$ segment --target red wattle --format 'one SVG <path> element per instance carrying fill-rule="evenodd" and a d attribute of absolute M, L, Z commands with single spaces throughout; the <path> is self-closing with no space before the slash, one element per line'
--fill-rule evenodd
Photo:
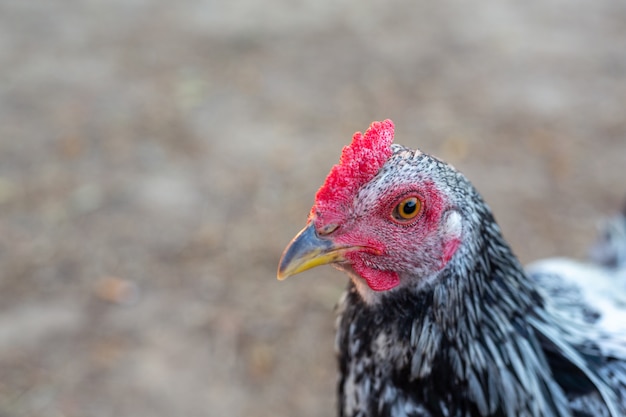
<path fill-rule="evenodd" d="M 370 288 L 375 291 L 386 291 L 394 288 L 400 284 L 400 280 L 398 274 L 392 271 L 384 271 L 371 269 L 359 262 L 354 264 L 353 263 L 353 268 L 358 275 L 365 279 Z"/>

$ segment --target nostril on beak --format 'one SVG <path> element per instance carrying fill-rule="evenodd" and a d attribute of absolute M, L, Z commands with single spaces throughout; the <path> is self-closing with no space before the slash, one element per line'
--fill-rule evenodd
<path fill-rule="evenodd" d="M 338 229 L 339 225 L 337 224 L 332 223 L 324 226 L 317 231 L 319 235 L 323 236 L 328 235 L 332 233 L 336 230 Z"/>

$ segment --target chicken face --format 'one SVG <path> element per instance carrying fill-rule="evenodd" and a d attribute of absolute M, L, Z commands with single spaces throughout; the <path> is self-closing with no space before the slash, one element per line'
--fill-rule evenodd
<path fill-rule="evenodd" d="M 348 273 L 360 288 L 364 282 L 369 289 L 379 292 L 391 290 L 408 283 L 422 285 L 433 280 L 448 263 L 461 243 L 462 221 L 451 191 L 446 184 L 450 181 L 435 182 L 435 178 L 446 178 L 444 174 L 454 172 L 450 167 L 427 155 L 390 143 L 393 136 L 393 124 L 389 121 L 373 124 L 363 137 L 357 134 L 349 148 L 368 146 L 373 152 L 357 155 L 355 149 L 347 151 L 357 158 L 355 165 L 343 153 L 340 165 L 334 167 L 327 180 L 318 193 L 306 226 L 287 247 L 280 262 L 278 277 L 282 279 L 313 267 L 329 263 Z M 364 138 L 370 139 L 377 145 L 358 143 Z M 346 177 L 337 179 L 338 174 Z"/>

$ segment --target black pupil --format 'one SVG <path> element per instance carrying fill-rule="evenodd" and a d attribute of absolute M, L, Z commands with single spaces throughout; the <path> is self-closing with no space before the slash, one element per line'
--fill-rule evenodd
<path fill-rule="evenodd" d="M 409 200 L 403 205 L 402 210 L 404 214 L 409 215 L 414 213 L 415 211 L 417 206 L 415 201 L 412 199 L 410 200 Z"/>

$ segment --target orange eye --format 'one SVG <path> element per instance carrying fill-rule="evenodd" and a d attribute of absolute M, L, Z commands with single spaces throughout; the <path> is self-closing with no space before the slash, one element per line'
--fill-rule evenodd
<path fill-rule="evenodd" d="M 394 219 L 401 222 L 405 222 L 413 219 L 420 213 L 421 209 L 421 202 L 419 198 L 415 197 L 408 197 L 399 203 L 394 209 L 392 215 Z"/>

